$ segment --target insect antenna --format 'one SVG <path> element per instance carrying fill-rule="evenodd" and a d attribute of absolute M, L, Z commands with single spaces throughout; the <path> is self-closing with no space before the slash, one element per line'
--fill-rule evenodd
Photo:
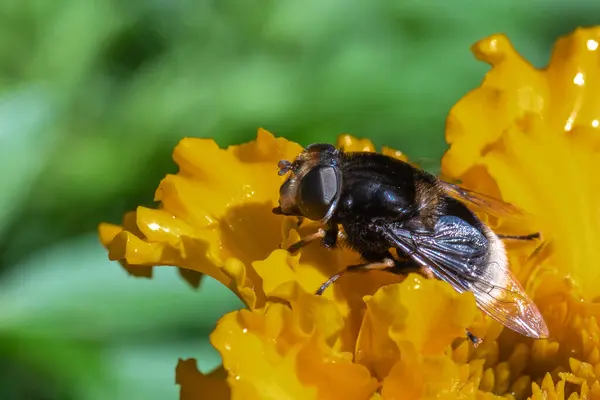
<path fill-rule="evenodd" d="M 291 170 L 293 165 L 290 161 L 286 160 L 280 160 L 278 163 L 279 170 L 278 173 L 279 176 L 282 176 L 289 172 Z"/>

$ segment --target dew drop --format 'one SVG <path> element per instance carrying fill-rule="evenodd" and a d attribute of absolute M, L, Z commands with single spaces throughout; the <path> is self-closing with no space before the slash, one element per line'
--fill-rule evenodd
<path fill-rule="evenodd" d="M 255 192 L 252 186 L 250 185 L 244 185 L 242 188 L 242 192 L 243 190 L 244 197 L 249 198 L 253 197 L 255 194 Z"/>
<path fill-rule="evenodd" d="M 565 125 L 564 130 L 568 132 L 571 131 L 573 124 L 574 120 L 574 116 L 570 116 Z"/>

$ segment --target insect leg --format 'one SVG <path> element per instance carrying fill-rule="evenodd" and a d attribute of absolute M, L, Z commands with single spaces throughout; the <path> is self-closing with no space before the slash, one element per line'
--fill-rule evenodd
<path fill-rule="evenodd" d="M 538 232 L 527 235 L 507 235 L 497 234 L 497 236 L 501 239 L 523 240 L 530 240 L 539 239 L 542 235 Z"/>
<path fill-rule="evenodd" d="M 410 273 L 416 273 L 420 274 L 426 278 L 434 280 L 435 276 L 432 270 L 429 266 L 423 266 L 416 263 L 410 259 L 403 259 L 401 260 L 395 260 L 395 264 L 393 270 L 389 271 L 391 272 L 404 275 Z"/>
<path fill-rule="evenodd" d="M 325 230 L 325 235 L 322 240 L 322 245 L 327 248 L 334 248 L 336 247 L 338 238 L 339 230 L 338 226 L 334 224 L 331 224 L 327 227 L 329 228 Z"/>
<path fill-rule="evenodd" d="M 393 259 L 389 258 L 385 258 L 380 262 L 375 262 L 353 265 L 348 266 L 347 268 L 339 272 L 332 276 L 324 283 L 320 287 L 315 294 L 320 295 L 334 282 L 347 272 L 356 271 L 383 270 L 395 268 L 395 263 Z"/>
<path fill-rule="evenodd" d="M 429 279 L 435 279 L 435 276 L 432 270 L 429 266 L 423 266 L 417 271 L 420 273 L 424 276 Z"/>
<path fill-rule="evenodd" d="M 303 247 L 317 240 L 321 239 L 325 237 L 325 230 L 320 228 L 314 233 L 308 235 L 304 237 L 298 241 L 288 247 L 287 250 L 291 253 L 295 253 Z"/>
<path fill-rule="evenodd" d="M 331 226 L 326 229 L 318 228 L 317 232 L 308 235 L 302 238 L 297 242 L 289 246 L 287 250 L 291 253 L 295 253 L 303 247 L 317 240 L 321 239 L 324 246 L 328 248 L 336 246 L 337 240 L 338 230 L 337 226 Z"/>

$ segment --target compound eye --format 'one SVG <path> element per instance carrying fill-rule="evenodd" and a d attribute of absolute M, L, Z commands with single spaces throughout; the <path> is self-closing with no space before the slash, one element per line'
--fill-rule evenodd
<path fill-rule="evenodd" d="M 301 180 L 298 202 L 298 205 L 303 215 L 309 219 L 314 220 L 321 220 L 327 215 L 338 195 L 339 178 L 336 168 L 329 166 L 318 166 L 309 171 Z"/>
<path fill-rule="evenodd" d="M 305 150 L 307 152 L 331 153 L 335 152 L 336 150 L 335 146 L 331 145 L 332 144 L 320 143 L 315 143 L 306 147 Z"/>

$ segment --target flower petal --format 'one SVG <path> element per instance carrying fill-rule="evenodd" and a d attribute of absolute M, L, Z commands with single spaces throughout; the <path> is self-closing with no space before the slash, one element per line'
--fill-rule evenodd
<path fill-rule="evenodd" d="M 323 341 L 319 341 L 314 336 L 309 343 L 298 352 L 298 378 L 309 385 L 318 387 L 318 399 L 366 399 L 380 386 L 365 367 L 352 363 L 352 353 L 340 353 L 325 345 Z"/>
<path fill-rule="evenodd" d="M 287 331 L 280 339 L 281 331 L 290 319 L 289 310 L 282 304 L 271 304 L 264 312 L 243 310 L 225 315 L 218 323 L 217 327 L 211 335 L 211 343 L 223 356 L 223 365 L 229 374 L 227 380 L 232 390 L 232 399 L 287 399 L 302 398 L 311 399 L 316 398 L 316 388 L 304 386 L 298 379 L 295 366 L 299 346 L 294 346 L 299 340 L 296 330 Z"/>
<path fill-rule="evenodd" d="M 381 393 L 383 400 L 440 399 L 456 399 L 475 398 L 475 388 L 465 382 L 461 382 L 459 368 L 448 356 L 443 354 L 435 355 L 421 355 L 410 342 L 402 342 L 400 345 L 401 357 L 391 370 L 388 376 L 384 379 Z"/>
<path fill-rule="evenodd" d="M 292 159 L 302 150 L 299 145 L 273 136 L 261 128 L 256 141 L 222 150 L 212 140 L 188 138 L 182 140 L 176 148 L 173 156 L 180 168 L 179 174 L 166 176 L 156 191 L 155 200 L 162 202 L 159 209 L 139 208 L 133 215 L 133 223 L 124 226 L 121 230 L 113 226 L 103 225 L 100 232 L 103 243 L 109 250 L 110 259 L 119 261 L 130 270 L 138 268 L 146 274 L 150 265 L 174 265 L 197 273 L 186 272 L 182 275 L 193 284 L 197 284 L 200 276 L 196 273 L 208 274 L 234 290 L 249 307 L 261 306 L 265 301 L 261 286 L 262 280 L 253 269 L 252 263 L 266 258 L 281 242 L 281 217 L 273 214 L 272 209 L 276 203 L 278 190 L 284 179 L 277 174 L 277 160 Z M 256 235 L 256 226 L 261 226 L 262 234 Z M 279 270 L 274 268 L 270 273 L 277 274 Z"/>
<path fill-rule="evenodd" d="M 375 148 L 374 144 L 368 139 L 362 139 L 346 134 L 344 134 L 339 136 L 336 143 L 337 147 L 349 152 L 354 152 L 358 151 L 365 152 L 374 152 Z"/>
<path fill-rule="evenodd" d="M 180 400 L 199 400 L 203 399 L 218 400 L 228 400 L 231 396 L 231 392 L 225 379 L 227 374 L 221 366 L 207 375 L 202 374 L 197 368 L 197 364 L 195 359 L 190 359 L 184 360 L 180 359 L 176 368 L 176 382 L 180 387 Z"/>
<path fill-rule="evenodd" d="M 476 43 L 472 49 L 478 58 L 492 65 L 481 87 L 468 94 L 453 107 L 448 120 L 446 137 L 451 146 L 441 163 L 444 173 L 461 181 L 475 191 L 476 186 L 491 195 L 501 197 L 536 216 L 535 229 L 541 230 L 545 239 L 558 243 L 552 262 L 557 274 L 564 276 L 570 274 L 581 287 L 581 294 L 587 299 L 600 295 L 600 270 L 589 267 L 590 260 L 597 259 L 596 244 L 600 239 L 600 192 L 596 189 L 600 184 L 600 175 L 593 173 L 600 160 L 600 99 L 595 94 L 600 88 L 600 53 L 597 46 L 600 39 L 600 27 L 580 29 L 558 41 L 548 67 L 544 70 L 536 69 L 521 58 L 503 35 L 495 35 Z"/>
<path fill-rule="evenodd" d="M 361 262 L 359 255 L 354 252 L 344 248 L 332 250 L 326 249 L 316 243 L 302 248 L 297 256 L 289 256 L 288 252 L 281 250 L 276 250 L 264 261 L 255 262 L 253 266 L 262 280 L 264 289 L 268 296 L 274 296 L 285 300 L 289 300 L 283 292 L 274 293 L 276 289 L 285 282 L 297 282 L 304 292 L 312 295 L 329 277 L 351 265 Z M 398 275 L 380 271 L 373 271 L 365 273 L 352 272 L 344 275 L 326 290 L 322 296 L 335 302 L 345 322 L 340 338 L 340 346 L 345 351 L 354 351 L 358 331 L 362 323 L 364 312 L 364 296 L 373 294 L 383 285 L 402 281 L 403 277 Z M 284 224 L 284 248 L 296 241 L 300 237 L 315 231 L 315 227 L 309 224 L 298 230 L 296 223 L 289 219 L 289 224 Z"/>
<path fill-rule="evenodd" d="M 472 323 L 477 311 L 473 295 L 469 293 L 459 294 L 446 283 L 440 281 L 426 279 L 411 273 L 404 282 L 383 287 L 373 296 L 366 296 L 365 301 L 367 308 L 361 328 L 356 347 L 356 361 L 365 365 L 380 379 L 385 378 L 400 356 L 401 343 L 409 342 L 419 354 L 432 355 L 443 353 L 456 337 L 464 337 L 466 328 Z"/>
<path fill-rule="evenodd" d="M 113 224 L 101 223 L 99 226 L 99 235 L 101 243 L 107 248 L 114 239 L 123 231 L 122 227 Z M 124 259 L 119 262 L 125 270 L 132 276 L 149 278 L 152 277 L 152 266 L 136 266 L 130 264 Z M 135 212 L 131 213 L 128 213 L 124 216 L 123 225 L 131 227 L 129 229 L 137 230 L 135 223 L 131 223 L 131 219 L 135 219 Z M 139 232 L 138 230 L 139 235 L 143 235 Z"/>
<path fill-rule="evenodd" d="M 232 398 L 262 399 L 366 399 L 376 390 L 377 384 L 365 367 L 352 363 L 352 354 L 336 351 L 330 343 L 336 342 L 336 333 L 341 327 L 335 323 L 336 318 L 341 324 L 341 319 L 334 303 L 324 298 L 304 293 L 299 287 L 290 291 L 296 293 L 296 301 L 290 301 L 291 308 L 282 304 L 270 303 L 263 309 L 251 311 L 243 310 L 231 313 L 221 319 L 211 337 L 211 341 L 223 357 L 224 368 L 229 372 L 228 381 L 232 389 Z M 326 327 L 333 322 L 334 329 Z"/>
<path fill-rule="evenodd" d="M 498 365 L 486 369 L 479 388 L 502 393 L 513 391 L 527 395 L 524 388 L 533 380 L 533 399 L 550 398 L 562 399 L 589 396 L 600 384 L 596 378 L 600 368 L 600 332 L 596 322 L 600 315 L 597 301 L 600 296 L 600 270 L 592 266 L 598 257 L 597 244 L 600 240 L 600 176 L 594 172 L 600 161 L 600 99 L 596 94 L 600 88 L 599 50 L 600 27 L 578 29 L 557 42 L 548 68 L 536 69 L 519 56 L 504 35 L 494 35 L 475 44 L 472 49 L 476 56 L 492 66 L 481 86 L 467 95 L 454 106 L 448 118 L 446 139 L 451 145 L 442 162 L 444 174 L 473 190 L 503 199 L 531 213 L 534 217 L 528 226 L 499 225 L 503 229 L 541 231 L 545 242 L 535 250 L 530 246 L 507 242 L 511 264 L 542 311 L 550 329 L 551 339 L 531 342 L 505 329 L 494 343 L 487 341 L 471 356 L 486 359 L 486 365 Z M 570 398 L 572 385 L 581 385 L 574 393 Z M 502 353 L 511 355 L 507 361 L 502 359 Z"/>

